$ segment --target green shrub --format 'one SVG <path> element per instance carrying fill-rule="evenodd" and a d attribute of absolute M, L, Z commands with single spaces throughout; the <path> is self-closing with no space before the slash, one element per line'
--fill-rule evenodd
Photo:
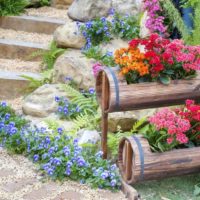
<path fill-rule="evenodd" d="M 25 7 L 28 5 L 28 1 L 26 0 L 1 0 L 0 3 L 0 16 L 18 15 L 19 15 L 25 11 Z"/>
<path fill-rule="evenodd" d="M 67 50 L 57 47 L 57 46 L 55 41 L 52 41 L 49 46 L 49 49 L 46 51 L 41 50 L 40 52 L 40 50 L 33 53 L 30 57 L 32 58 L 40 56 L 42 56 L 42 65 L 45 70 L 49 70 L 54 68 L 53 67 L 57 58 L 65 52 Z"/>

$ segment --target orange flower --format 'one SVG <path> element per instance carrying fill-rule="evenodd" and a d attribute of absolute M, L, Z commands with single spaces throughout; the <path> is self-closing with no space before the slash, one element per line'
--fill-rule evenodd
<path fill-rule="evenodd" d="M 149 74 L 149 65 L 145 63 L 145 60 L 147 60 L 145 57 L 144 53 L 140 52 L 139 48 L 135 48 L 130 47 L 126 48 L 122 48 L 118 50 L 116 50 L 115 55 L 115 61 L 121 68 L 120 74 L 123 75 L 125 75 L 132 71 L 134 71 L 138 72 L 140 76 L 145 76 L 143 75 Z"/>

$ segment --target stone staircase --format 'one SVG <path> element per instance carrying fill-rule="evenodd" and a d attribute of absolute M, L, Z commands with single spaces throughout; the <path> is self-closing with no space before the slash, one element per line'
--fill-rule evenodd
<path fill-rule="evenodd" d="M 52 39 L 52 35 L 56 28 L 61 25 L 66 24 L 64 19 L 53 18 L 42 16 L 35 16 L 23 15 L 21 16 L 17 16 L 1 17 L 0 20 L 0 95 L 0 100 L 7 99 L 12 99 L 20 96 L 28 84 L 27 80 L 20 76 L 24 74 L 32 77 L 39 78 L 40 66 L 41 57 L 30 57 L 33 53 L 39 50 L 48 51 L 48 45 Z M 23 61 L 23 67 L 18 65 Z"/>

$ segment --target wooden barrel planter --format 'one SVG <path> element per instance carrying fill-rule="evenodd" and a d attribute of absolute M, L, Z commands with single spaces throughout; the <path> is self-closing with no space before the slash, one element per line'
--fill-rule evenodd
<path fill-rule="evenodd" d="M 118 160 L 120 171 L 124 179 L 128 184 L 132 184 L 148 180 L 155 180 L 164 178 L 177 176 L 200 172 L 200 155 L 198 152 L 200 151 L 200 147 L 189 148 L 185 149 L 176 149 L 171 151 L 160 153 L 156 153 L 151 151 L 150 147 L 147 140 L 141 136 L 137 136 L 133 135 L 135 136 L 123 138 L 119 146 L 119 155 Z"/>
<path fill-rule="evenodd" d="M 108 157 L 107 156 L 107 140 L 108 118 L 108 113 L 114 112 L 135 110 L 139 109 L 152 108 L 174 105 L 183 104 L 186 99 L 193 99 L 197 101 L 200 100 L 200 73 L 196 78 L 189 80 L 178 80 L 172 81 L 169 85 L 165 85 L 156 82 L 152 83 L 127 84 L 126 80 L 119 76 L 119 68 L 108 68 L 106 67 L 98 73 L 96 80 L 96 88 L 97 98 L 102 110 L 102 149 L 104 153 L 104 158 Z"/>

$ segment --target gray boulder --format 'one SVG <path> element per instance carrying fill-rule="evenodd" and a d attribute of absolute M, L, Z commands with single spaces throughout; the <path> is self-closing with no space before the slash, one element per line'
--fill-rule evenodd
<path fill-rule="evenodd" d="M 73 20 L 84 21 L 82 22 L 88 21 L 97 17 L 100 17 L 107 16 L 110 8 L 111 8 L 111 0 L 74 0 L 74 2 L 72 4 L 69 8 L 68 13 L 69 17 L 73 19 Z"/>
<path fill-rule="evenodd" d="M 91 59 L 86 58 L 81 52 L 80 50 L 75 50 L 73 49 L 68 51 L 59 57 L 56 62 L 54 66 L 54 82 L 56 83 L 60 83 L 58 82 L 64 83 L 66 78 L 67 77 L 71 77 L 77 84 L 79 88 L 84 88 L 86 89 L 90 87 L 94 87 L 95 85 L 95 80 L 92 71 L 92 63 L 95 62 Z"/>
<path fill-rule="evenodd" d="M 79 31 L 77 26 L 75 22 L 67 22 L 65 25 L 58 27 L 54 33 L 54 39 L 58 46 L 66 48 L 74 48 L 81 49 L 85 44 L 85 39 Z"/>
<path fill-rule="evenodd" d="M 79 145 L 80 145 L 88 143 L 90 143 L 94 144 L 101 140 L 101 138 L 99 132 L 98 132 L 95 130 L 89 130 L 81 129 L 77 134 L 77 135 L 79 138 L 79 143 L 78 141 Z"/>
<path fill-rule="evenodd" d="M 55 96 L 67 96 L 66 92 L 64 90 L 63 91 L 59 85 L 51 85 L 47 84 L 42 86 L 37 89 L 32 93 L 25 98 L 23 102 L 22 109 L 24 113 L 24 114 L 37 117 L 46 117 L 53 113 L 57 111 L 58 105 L 56 101 L 55 103 Z"/>

